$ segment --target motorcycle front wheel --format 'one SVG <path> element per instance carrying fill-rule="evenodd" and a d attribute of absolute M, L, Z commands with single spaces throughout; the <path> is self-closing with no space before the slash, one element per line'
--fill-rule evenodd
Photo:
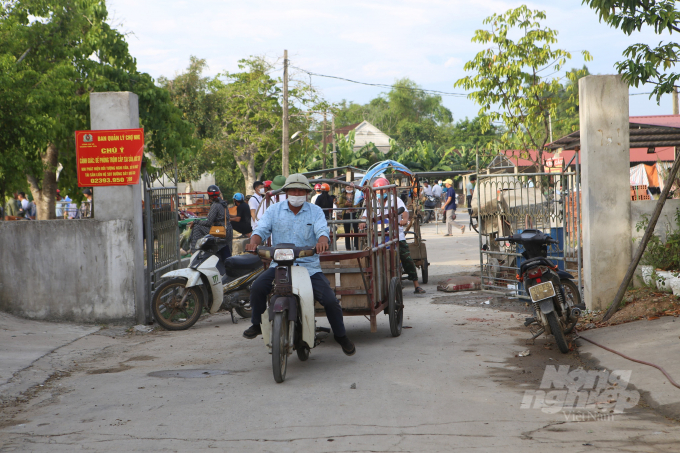
<path fill-rule="evenodd" d="M 193 286 L 185 289 L 186 280 L 182 278 L 174 278 L 163 282 L 156 290 L 153 295 L 151 306 L 153 315 L 156 321 L 167 330 L 186 330 L 195 324 L 201 316 L 203 307 L 202 292 L 199 286 Z"/>
<path fill-rule="evenodd" d="M 271 337 L 272 345 L 272 363 L 274 379 L 278 383 L 282 383 L 285 379 L 287 369 L 288 347 L 289 333 L 288 335 L 289 325 L 287 316 L 288 314 L 287 309 L 282 312 L 278 312 L 274 314 L 274 319 Z"/>
<path fill-rule="evenodd" d="M 554 337 L 558 347 L 560 351 L 564 354 L 569 353 L 569 347 L 567 342 L 556 312 L 552 311 L 546 315 L 550 328 L 551 332 Z"/>

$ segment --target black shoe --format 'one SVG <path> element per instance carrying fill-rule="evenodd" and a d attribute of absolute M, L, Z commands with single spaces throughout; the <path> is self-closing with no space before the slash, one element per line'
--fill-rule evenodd
<path fill-rule="evenodd" d="M 336 342 L 341 345 L 343 351 L 347 356 L 351 356 L 355 354 L 356 350 L 355 346 L 354 345 L 349 339 L 347 336 L 337 337 L 339 336 L 334 336 Z"/>
<path fill-rule="evenodd" d="M 253 325 L 243 332 L 243 337 L 247 339 L 253 339 L 262 334 L 261 328 L 260 325 L 254 325 L 253 323 Z"/>

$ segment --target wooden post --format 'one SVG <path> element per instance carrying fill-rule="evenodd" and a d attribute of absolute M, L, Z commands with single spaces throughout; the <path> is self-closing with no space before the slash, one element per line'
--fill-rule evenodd
<path fill-rule="evenodd" d="M 282 131 L 282 172 L 283 176 L 288 177 L 289 175 L 289 129 L 288 106 L 288 54 L 287 50 L 284 50 L 284 60 L 283 83 L 283 108 Z"/>
<path fill-rule="evenodd" d="M 674 87 L 672 95 L 673 115 L 678 115 L 680 112 L 679 113 L 678 96 L 678 88 Z"/>
<path fill-rule="evenodd" d="M 326 146 L 327 116 L 326 112 L 324 112 L 323 117 L 324 115 L 322 133 L 323 138 L 322 143 L 322 149 L 323 169 L 327 168 L 326 152 L 327 152 Z M 323 178 L 327 177 L 325 171 L 322 175 Z"/>

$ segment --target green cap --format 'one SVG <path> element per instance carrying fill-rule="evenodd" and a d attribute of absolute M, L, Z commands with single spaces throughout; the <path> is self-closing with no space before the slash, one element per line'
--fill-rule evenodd
<path fill-rule="evenodd" d="M 277 175 L 273 180 L 271 186 L 271 190 L 276 190 L 280 189 L 284 186 L 286 182 L 286 178 L 282 175 Z"/>

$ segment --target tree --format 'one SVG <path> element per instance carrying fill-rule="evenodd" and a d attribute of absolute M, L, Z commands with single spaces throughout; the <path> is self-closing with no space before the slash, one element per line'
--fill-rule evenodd
<path fill-rule="evenodd" d="M 619 28 L 629 36 L 645 27 L 653 28 L 655 33 L 660 34 L 665 31 L 671 33 L 680 31 L 680 12 L 676 8 L 676 0 L 582 0 L 586 4 L 598 13 L 600 20 L 615 28 Z M 661 42 L 655 47 L 644 44 L 634 44 L 626 48 L 622 55 L 627 59 L 616 63 L 616 68 L 628 84 L 637 87 L 641 84 L 649 83 L 654 85 L 650 98 L 655 95 L 658 103 L 663 94 L 671 93 L 677 85 L 680 74 L 668 71 L 680 60 L 680 44 L 673 42 Z"/>
<path fill-rule="evenodd" d="M 542 165 L 544 149 L 550 138 L 550 117 L 556 115 L 559 99 L 558 95 L 562 88 L 559 77 L 552 75 L 561 71 L 571 54 L 565 50 L 551 48 L 557 41 L 557 31 L 541 25 L 540 20 L 547 18 L 543 11 L 532 11 L 523 5 L 502 14 L 495 14 L 485 19 L 484 24 L 490 24 L 490 30 L 477 30 L 471 41 L 484 44 L 491 43 L 490 47 L 480 52 L 463 67 L 476 73 L 458 80 L 454 86 L 474 91 L 468 95 L 481 106 L 479 113 L 483 132 L 490 130 L 493 124 L 500 122 L 505 128 L 500 142 L 507 147 L 518 147 L 525 152 L 521 156 L 531 160 L 538 166 Z M 510 40 L 509 35 L 517 33 L 522 34 L 517 41 Z M 587 51 L 581 51 L 587 61 L 592 58 Z M 578 76 L 577 72 L 566 74 L 570 78 Z M 533 149 L 538 151 L 535 157 L 528 152 Z M 547 76 L 541 74 L 551 70 Z"/>
<path fill-rule="evenodd" d="M 99 91 L 132 91 L 139 95 L 140 122 L 145 129 L 147 149 L 160 157 L 171 155 L 186 159 L 194 150 L 195 144 L 191 139 L 193 127 L 183 120 L 180 113 L 171 103 L 167 91 L 156 86 L 149 75 L 137 72 L 135 59 L 129 55 L 125 37 L 107 24 L 108 14 L 103 0 L 18 0 L 3 3 L 0 10 L 0 64 L 4 70 L 0 81 L 0 122 L 2 155 L 0 174 L 17 173 L 25 175 L 38 209 L 38 219 L 55 218 L 56 167 L 61 163 L 64 167 L 58 184 L 77 194 L 74 130 L 89 128 L 89 93 Z"/>

